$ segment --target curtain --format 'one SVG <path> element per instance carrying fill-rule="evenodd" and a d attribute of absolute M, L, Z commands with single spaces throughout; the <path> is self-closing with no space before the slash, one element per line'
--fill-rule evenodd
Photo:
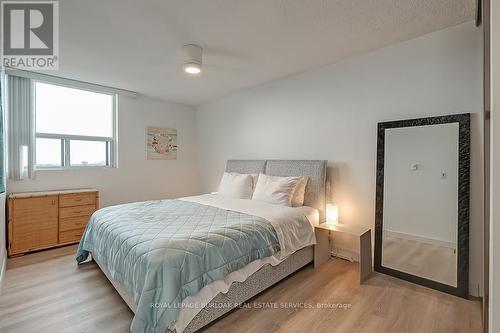
<path fill-rule="evenodd" d="M 7 94 L 8 151 L 8 170 L 9 178 L 16 180 L 21 180 L 27 178 L 34 178 L 35 134 L 34 95 L 33 83 L 31 79 L 8 75 Z"/>
<path fill-rule="evenodd" d="M 5 192 L 5 148 L 4 141 L 5 143 L 4 134 L 4 116 L 3 109 L 4 111 L 5 93 L 4 95 L 5 89 L 5 75 L 4 71 L 0 67 L 0 193 Z"/>

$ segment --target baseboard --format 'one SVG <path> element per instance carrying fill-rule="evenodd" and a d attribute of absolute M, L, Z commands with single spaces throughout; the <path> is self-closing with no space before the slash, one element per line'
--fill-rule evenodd
<path fill-rule="evenodd" d="M 474 297 L 481 298 L 482 296 L 481 289 L 480 291 L 479 284 L 477 283 L 469 283 L 469 295 Z"/>
<path fill-rule="evenodd" d="M 351 260 L 349 261 L 359 262 L 359 252 L 355 251 L 354 251 L 350 249 L 339 247 L 334 246 L 332 250 L 332 256 L 341 258 L 342 259 Z"/>
<path fill-rule="evenodd" d="M 455 249 L 456 248 L 456 244 L 451 242 L 420 236 L 391 230 L 384 230 L 384 237 L 386 236 L 403 239 L 408 240 L 412 240 L 417 241 L 428 244 L 440 246 L 448 248 Z"/>

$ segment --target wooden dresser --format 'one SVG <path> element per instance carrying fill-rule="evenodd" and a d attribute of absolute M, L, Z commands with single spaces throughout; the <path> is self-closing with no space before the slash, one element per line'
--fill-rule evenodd
<path fill-rule="evenodd" d="M 94 189 L 77 189 L 73 190 L 67 190 L 40 192 L 13 193 L 8 196 L 8 256 L 23 254 L 33 251 L 55 247 L 79 242 L 85 227 L 90 217 L 99 207 L 99 192 Z"/>

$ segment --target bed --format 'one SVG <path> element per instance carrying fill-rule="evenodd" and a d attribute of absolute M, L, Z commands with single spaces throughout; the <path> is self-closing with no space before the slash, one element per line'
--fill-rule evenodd
<path fill-rule="evenodd" d="M 132 332 L 193 332 L 210 323 L 312 261 L 314 239 L 313 226 L 325 217 L 325 200 L 326 161 L 294 160 L 228 160 L 225 171 L 250 174 L 261 173 L 276 176 L 305 176 L 309 177 L 304 198 L 304 207 L 279 207 L 249 200 L 222 198 L 216 195 L 206 195 L 182 198 L 175 200 L 159 200 L 108 207 L 96 212 L 89 223 L 80 244 L 77 260 L 82 263 L 90 256 L 96 262 L 135 315 L 131 327 Z"/>

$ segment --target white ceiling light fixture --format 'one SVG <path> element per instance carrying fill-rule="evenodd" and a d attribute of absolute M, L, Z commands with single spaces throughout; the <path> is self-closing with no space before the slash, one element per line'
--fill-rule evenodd
<path fill-rule="evenodd" d="M 184 65 L 183 67 L 185 72 L 191 75 L 197 75 L 201 73 L 202 65 L 202 49 L 199 45 L 193 44 L 187 44 L 183 46 L 185 56 L 184 61 Z"/>

